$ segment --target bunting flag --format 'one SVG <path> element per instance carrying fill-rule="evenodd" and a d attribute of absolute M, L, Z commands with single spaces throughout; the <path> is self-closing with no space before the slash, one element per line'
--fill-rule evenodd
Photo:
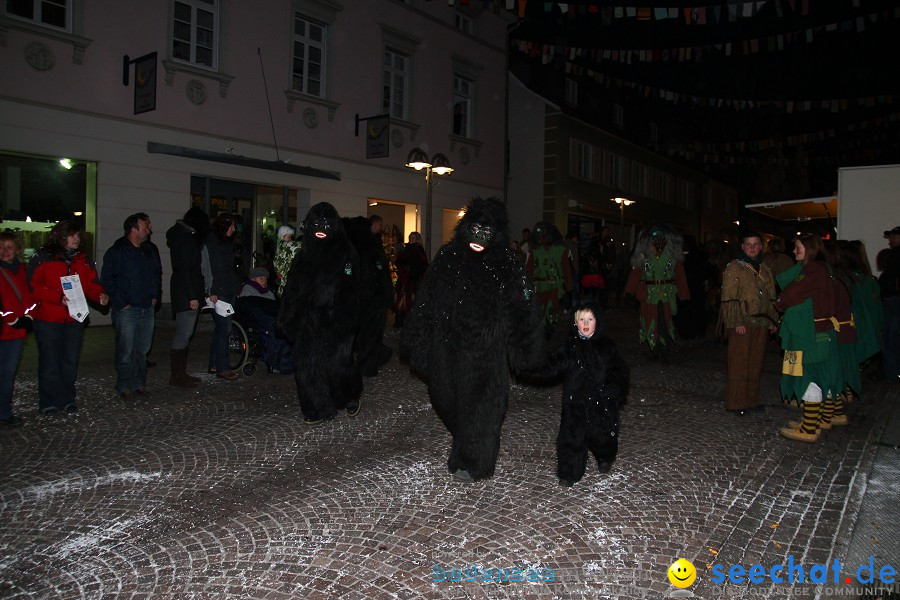
<path fill-rule="evenodd" d="M 621 64 L 664 62 L 688 62 L 699 63 L 715 56 L 738 56 L 756 54 L 781 52 L 795 44 L 813 43 L 820 34 L 835 32 L 839 31 L 843 33 L 854 32 L 860 34 L 866 32 L 866 22 L 874 24 L 900 18 L 900 5 L 892 11 L 883 11 L 810 28 L 774 34 L 763 38 L 752 38 L 722 43 L 717 43 L 662 49 L 658 48 L 601 49 L 595 48 L 573 48 L 591 62 L 616 62 Z M 567 54 L 572 48 L 560 46 L 560 54 Z"/>

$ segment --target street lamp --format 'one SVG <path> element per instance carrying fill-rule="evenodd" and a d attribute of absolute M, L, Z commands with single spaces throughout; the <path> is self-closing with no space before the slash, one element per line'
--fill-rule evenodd
<path fill-rule="evenodd" d="M 443 153 L 437 153 L 430 159 L 425 151 L 418 147 L 410 151 L 405 165 L 418 171 L 425 169 L 426 173 L 425 229 L 424 233 L 425 239 L 425 248 L 430 260 L 432 256 L 431 234 L 432 216 L 432 191 L 433 185 L 432 174 L 443 175 L 452 173 L 454 169 L 450 167 L 449 161 Z"/>
<path fill-rule="evenodd" d="M 635 203 L 635 201 L 620 197 L 610 198 L 610 200 L 618 204 L 620 211 L 620 230 L 624 230 L 624 208 L 631 205 Z"/>

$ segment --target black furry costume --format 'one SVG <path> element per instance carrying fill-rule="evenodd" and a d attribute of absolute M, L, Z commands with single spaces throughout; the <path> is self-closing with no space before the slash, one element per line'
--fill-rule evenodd
<path fill-rule="evenodd" d="M 356 252 L 346 237 L 341 219 L 333 206 L 324 202 L 311 207 L 303 224 L 304 232 L 303 245 L 292 262 L 278 317 L 278 327 L 293 343 L 296 367 L 295 378 L 299 401 L 306 421 L 310 423 L 333 419 L 338 410 L 346 408 L 351 415 L 357 411 L 362 390 L 362 378 L 353 359 L 353 343 L 359 324 L 358 260 Z"/>
<path fill-rule="evenodd" d="M 630 384 L 630 372 L 612 339 L 602 336 L 599 306 L 584 303 L 576 310 L 589 309 L 595 314 L 596 330 L 590 338 L 585 338 L 578 333 L 577 324 L 572 326 L 570 334 L 563 346 L 554 355 L 554 362 L 566 375 L 562 398 L 562 410 L 560 428 L 557 438 L 558 477 L 563 485 L 572 485 L 584 476 L 588 449 L 594 455 L 600 472 L 609 472 L 617 453 L 619 429 L 619 408 L 626 402 Z"/>
<path fill-rule="evenodd" d="M 442 248 L 427 271 L 403 330 L 400 356 L 409 359 L 411 367 L 426 376 L 431 403 L 454 439 L 447 467 L 461 479 L 485 479 L 493 475 L 499 449 L 500 433 L 508 402 L 509 372 L 520 373 L 543 365 L 546 359 L 538 311 L 521 260 L 509 247 L 508 219 L 505 207 L 497 200 L 476 198 L 470 203 L 455 230 L 453 239 Z"/>
<path fill-rule="evenodd" d="M 393 301 L 392 287 L 389 263 L 380 236 L 372 233 L 369 219 L 363 217 L 343 218 L 346 233 L 359 258 L 360 324 L 356 340 L 357 360 L 361 374 L 367 377 L 377 376 L 379 367 L 390 359 L 393 350 L 383 343 L 383 337 L 387 312 Z"/>

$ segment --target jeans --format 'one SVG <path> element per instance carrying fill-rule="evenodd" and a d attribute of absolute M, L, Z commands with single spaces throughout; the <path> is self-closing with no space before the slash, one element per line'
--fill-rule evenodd
<path fill-rule="evenodd" d="M 18 338 L 20 339 L 0 340 L 0 419 L 9 419 L 12 415 L 12 401 L 14 390 L 14 382 L 17 369 L 24 345 L 25 338 Z"/>
<path fill-rule="evenodd" d="M 54 408 L 61 410 L 76 404 L 76 391 L 75 386 L 78 362 L 83 339 L 84 324 L 76 321 L 68 323 L 58 323 L 35 320 L 34 328 L 39 354 L 38 376 L 39 408 L 42 412 Z"/>
<path fill-rule="evenodd" d="M 225 372 L 230 370 L 228 351 L 229 340 L 231 332 L 231 325 L 232 315 L 224 317 L 213 311 L 212 313 L 215 326 L 214 333 L 210 348 L 209 361 L 209 368 L 214 369 L 219 373 Z M 220 299 L 233 304 L 233 299 L 220 298 Z"/>
<path fill-rule="evenodd" d="M 900 375 L 900 295 L 883 299 L 884 330 L 883 339 L 883 360 L 885 377 L 889 380 L 896 381 Z"/>
<path fill-rule="evenodd" d="M 155 311 L 153 306 L 143 307 L 130 306 L 123 309 L 112 309 L 112 320 L 115 330 L 115 363 L 117 374 L 117 379 L 115 387 L 117 393 L 130 392 L 145 387 L 147 379 L 147 369 L 146 356 L 151 346 L 155 322 Z"/>

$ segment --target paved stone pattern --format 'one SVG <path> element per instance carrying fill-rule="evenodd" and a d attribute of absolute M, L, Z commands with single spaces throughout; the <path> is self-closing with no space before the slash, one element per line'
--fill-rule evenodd
<path fill-rule="evenodd" d="M 366 380 L 361 414 L 315 427 L 303 426 L 292 377 L 264 372 L 229 383 L 209 376 L 196 391 L 166 387 L 170 325 L 158 324 L 149 397 L 123 401 L 113 393 L 112 332 L 108 327 L 88 328 L 82 359 L 78 416 L 44 417 L 36 415 L 36 350 L 30 339 L 17 381 L 16 409 L 26 425 L 0 431 L 0 596 L 10 598 L 510 598 L 663 598 L 672 591 L 665 570 L 679 556 L 692 561 L 700 574 L 692 590 L 698 598 L 799 597 L 812 591 L 802 586 L 715 586 L 708 580 L 711 565 L 752 564 L 823 563 L 831 559 L 839 530 L 854 519 L 853 487 L 857 471 L 871 453 L 873 429 L 883 414 L 888 391 L 877 386 L 851 409 L 852 425 L 829 432 L 822 443 L 807 445 L 781 439 L 776 428 L 794 414 L 778 401 L 779 354 L 773 349 L 768 356 L 763 388 L 767 410 L 740 418 L 722 411 L 725 346 L 711 341 L 685 343 L 667 366 L 645 361 L 636 344 L 637 314 L 623 307 L 608 312 L 609 329 L 633 368 L 633 390 L 622 419 L 619 459 L 607 476 L 592 468 L 574 488 L 559 487 L 555 475 L 555 438 L 559 422 L 560 387 L 538 388 L 513 384 L 496 476 L 480 484 L 455 483 L 445 469 L 450 437 L 430 407 L 424 384 L 394 358 L 377 378 Z M 439 568 L 449 578 L 474 565 L 479 569 L 553 569 L 553 581 L 434 581 Z M 204 325 L 193 340 L 190 370 L 204 373 L 210 329 Z M 390 329 L 385 340 L 396 348 L 399 334 Z"/>

